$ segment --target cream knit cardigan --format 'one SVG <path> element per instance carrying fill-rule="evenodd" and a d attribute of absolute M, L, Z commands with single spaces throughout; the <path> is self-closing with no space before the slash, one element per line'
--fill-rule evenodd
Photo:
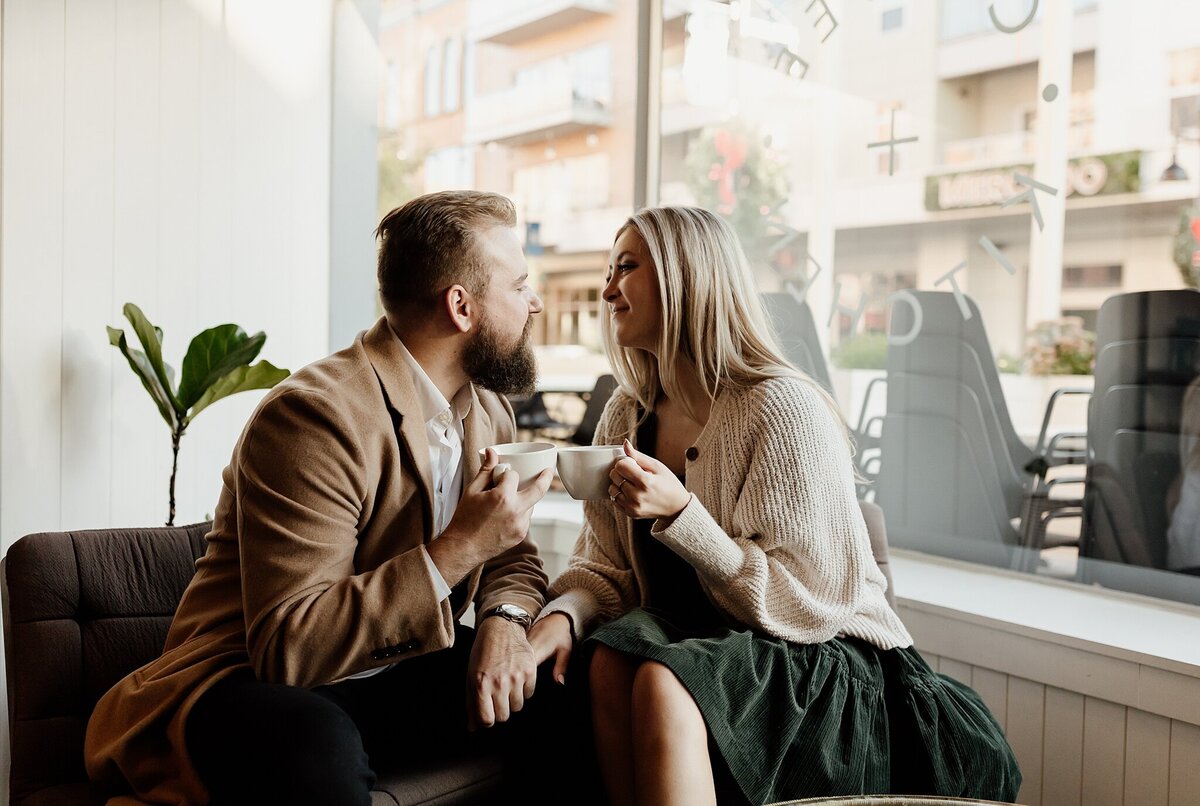
<path fill-rule="evenodd" d="M 885 598 L 886 580 L 874 562 L 867 530 L 856 499 L 851 457 L 835 414 L 810 384 L 796 377 L 765 380 L 747 389 L 729 388 L 718 394 L 708 420 L 687 459 L 685 485 L 692 499 L 668 527 L 656 521 L 651 533 L 693 566 L 709 599 L 732 620 L 760 632 L 798 643 L 822 643 L 840 635 L 858 637 L 881 649 L 911 646 L 912 638 Z M 539 620 L 556 611 L 570 616 L 578 639 L 599 625 L 649 601 L 643 554 L 634 539 L 631 519 L 606 500 L 585 502 L 586 520 L 566 571 L 549 587 L 553 600 L 539 613 Z M 626 436 L 636 445 L 636 403 L 619 390 L 607 405 L 596 431 L 595 444 L 619 444 Z"/>

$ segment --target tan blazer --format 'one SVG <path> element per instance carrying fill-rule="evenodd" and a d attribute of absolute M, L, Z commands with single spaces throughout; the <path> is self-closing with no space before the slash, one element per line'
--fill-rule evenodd
<path fill-rule="evenodd" d="M 388 323 L 382 318 L 350 347 L 298 371 L 266 396 L 244 429 L 226 471 L 206 551 L 176 613 L 161 657 L 123 679 L 100 700 L 88 725 L 84 755 L 90 777 L 104 782 L 128 781 L 141 798 L 158 804 L 203 804 L 208 795 L 186 755 L 183 727 L 191 706 L 207 688 L 236 669 L 250 667 L 265 681 L 309 687 L 451 646 L 455 622 L 472 599 L 482 610 L 507 601 L 536 614 L 544 603 L 547 579 L 529 539 L 470 574 L 464 604 L 457 614 L 436 594 L 425 547 L 432 538 L 433 500 L 425 425 L 411 375 Z M 493 393 L 474 389 L 463 445 L 464 484 L 478 472 L 480 448 L 513 439 L 513 417 L 508 402 Z"/>

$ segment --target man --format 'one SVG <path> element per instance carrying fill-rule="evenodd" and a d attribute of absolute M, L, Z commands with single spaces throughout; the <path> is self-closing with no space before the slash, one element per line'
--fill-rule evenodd
<path fill-rule="evenodd" d="M 533 693 L 537 669 L 524 631 L 544 602 L 546 578 L 527 533 L 532 507 L 547 492 L 552 469 L 520 492 L 512 472 L 491 483 L 495 454 L 482 448 L 512 440 L 512 411 L 501 394 L 528 390 L 536 379 L 528 328 L 543 304 L 530 287 L 510 201 L 493 193 L 447 192 L 422 196 L 389 213 L 380 224 L 379 284 L 386 315 L 348 348 L 300 370 L 269 392 L 246 425 L 227 469 L 205 555 L 176 612 L 162 657 L 122 680 L 99 701 L 88 727 L 85 752 L 89 774 L 99 781 L 130 785 L 142 799 L 156 803 L 271 803 L 368 804 L 377 766 L 430 754 L 462 752 L 471 728 L 507 721 Z M 477 606 L 477 633 L 456 623 L 471 601 Z"/>

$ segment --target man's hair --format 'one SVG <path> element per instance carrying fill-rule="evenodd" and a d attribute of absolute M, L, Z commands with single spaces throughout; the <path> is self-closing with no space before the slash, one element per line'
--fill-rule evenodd
<path fill-rule="evenodd" d="M 490 277 L 477 252 L 475 237 L 477 233 L 494 226 L 514 227 L 516 222 L 515 208 L 508 198 L 495 193 L 461 190 L 437 192 L 420 196 L 389 212 L 382 220 L 376 231 L 380 244 L 377 273 L 382 304 L 388 313 L 429 305 L 453 284 L 460 284 L 478 298 L 486 292 Z"/>

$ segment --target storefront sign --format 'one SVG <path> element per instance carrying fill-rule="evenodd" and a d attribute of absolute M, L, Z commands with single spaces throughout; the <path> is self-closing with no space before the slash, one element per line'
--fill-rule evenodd
<path fill-rule="evenodd" d="M 1017 183 L 1014 173 L 1033 174 L 1033 166 L 1026 164 L 978 171 L 930 176 L 926 179 L 925 205 L 927 210 L 936 211 L 995 206 L 1021 193 L 1024 188 Z M 1124 152 L 1114 154 L 1077 158 L 1068 162 L 1067 179 L 1068 195 L 1093 196 L 1140 191 L 1140 152 Z"/>

